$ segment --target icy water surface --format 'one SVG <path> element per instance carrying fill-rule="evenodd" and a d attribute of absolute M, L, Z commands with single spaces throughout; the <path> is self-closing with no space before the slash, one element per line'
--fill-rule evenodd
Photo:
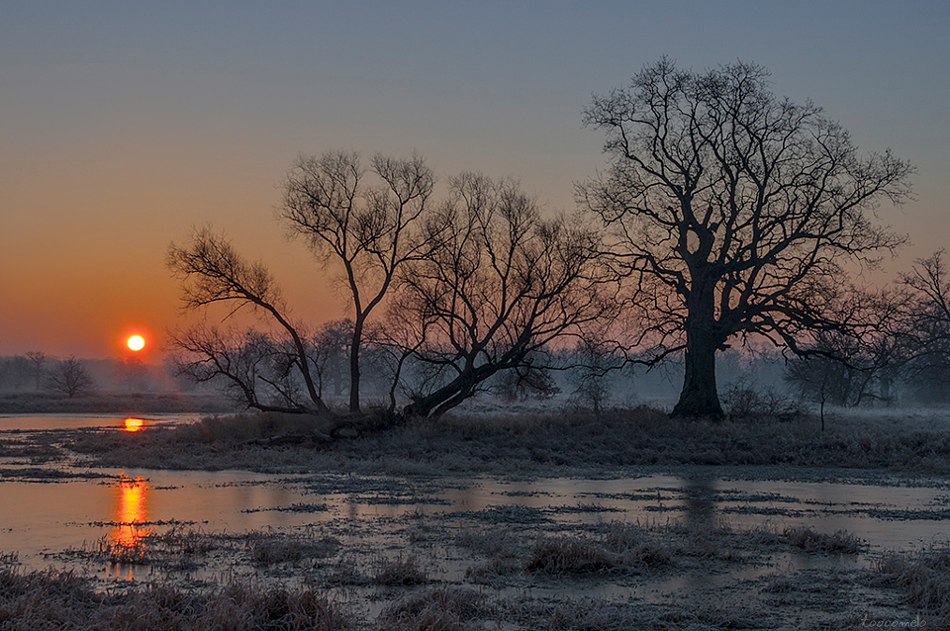
<path fill-rule="evenodd" d="M 946 489 L 852 484 L 729 480 L 717 479 L 715 470 L 610 480 L 554 478 L 520 481 L 485 478 L 476 479 L 331 475 L 269 475 L 235 471 L 215 472 L 98 469 L 86 471 L 0 462 L 0 552 L 17 552 L 22 565 L 37 568 L 61 564 L 108 545 L 138 550 L 149 545 L 148 534 L 177 527 L 231 536 L 254 531 L 285 532 L 316 527 L 359 546 L 363 554 L 386 554 L 414 519 L 435 519 L 443 530 L 529 528 L 538 533 L 557 533 L 616 522 L 642 524 L 687 523 L 700 529 L 765 527 L 777 533 L 790 526 L 806 525 L 826 534 L 843 528 L 860 537 L 871 551 L 916 549 L 950 540 L 950 496 Z M 0 417 L 0 431 L 6 433 L 92 426 L 144 432 L 151 424 L 174 422 L 170 419 L 143 419 L 141 423 L 113 417 L 57 417 Z M 107 573 L 133 578 L 145 571 L 131 563 L 128 568 L 111 568 Z"/>
<path fill-rule="evenodd" d="M 552 479 L 518 482 L 490 479 L 397 478 L 361 476 L 287 476 L 232 472 L 187 472 L 108 469 L 74 473 L 82 478 L 46 478 L 35 470 L 0 481 L 0 551 L 19 551 L 21 563 L 42 567 L 50 556 L 106 536 L 126 545 L 135 540 L 136 531 L 156 525 L 181 524 L 199 526 L 204 530 L 237 533 L 264 528 L 282 528 L 345 522 L 361 525 L 413 516 L 437 516 L 446 520 L 462 520 L 487 511 L 497 521 L 561 524 L 594 524 L 609 521 L 652 523 L 681 519 L 696 523 L 727 523 L 739 527 L 769 526 L 776 529 L 803 524 L 826 533 L 845 528 L 868 542 L 872 548 L 893 549 L 915 548 L 950 538 L 950 500 L 946 490 L 846 484 L 724 480 L 657 475 L 622 480 Z"/>

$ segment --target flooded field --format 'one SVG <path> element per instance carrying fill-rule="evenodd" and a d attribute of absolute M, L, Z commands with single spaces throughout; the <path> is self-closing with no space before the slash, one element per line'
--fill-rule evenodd
<path fill-rule="evenodd" d="M 830 619 L 852 623 L 869 614 L 876 620 L 903 619 L 919 613 L 904 596 L 874 578 L 891 556 L 946 550 L 950 539 L 950 490 L 940 482 L 897 484 L 789 481 L 730 476 L 725 468 L 692 466 L 620 477 L 459 475 L 266 474 L 243 471 L 186 471 L 78 466 L 63 460 L 9 456 L 0 458 L 0 560 L 21 569 L 69 569 L 91 578 L 105 591 L 160 584 L 205 587 L 236 579 L 322 590 L 362 619 L 375 619 L 403 600 L 437 590 L 470 590 L 495 603 L 486 618 L 498 623 L 518 618 L 508 607 L 574 606 L 627 607 L 637 603 L 658 615 L 667 610 L 707 611 L 699 628 L 781 627 L 796 615 L 810 623 Z M 48 443 L 56 431 L 91 426 L 95 431 L 140 432 L 175 420 L 155 419 L 25 417 L 0 419 L 0 438 L 26 443 L 35 435 Z"/>

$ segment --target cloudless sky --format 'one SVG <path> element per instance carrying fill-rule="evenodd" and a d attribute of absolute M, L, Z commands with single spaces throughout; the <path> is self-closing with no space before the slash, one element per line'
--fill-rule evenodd
<path fill-rule="evenodd" d="M 517 178 L 550 209 L 573 209 L 573 185 L 604 166 L 601 134 L 580 124 L 591 95 L 625 85 L 638 70 L 665 55 L 698 70 L 737 60 L 759 63 L 770 70 L 775 91 L 796 101 L 813 100 L 847 128 L 862 150 L 891 150 L 917 165 L 916 199 L 899 210 L 880 208 L 881 220 L 910 235 L 912 245 L 884 266 L 888 278 L 948 242 L 948 166 L 950 162 L 950 3 L 857 1 L 851 2 L 565 1 L 205 2 L 58 2 L 1 0 L 0 5 L 0 356 L 37 349 L 60 356 L 115 357 L 126 334 L 135 330 L 147 333 L 156 359 L 164 328 L 178 321 L 178 287 L 163 265 L 168 244 L 185 242 L 193 227 L 209 224 L 227 233 L 248 258 L 265 260 L 284 287 L 296 315 L 316 322 L 345 315 L 345 304 L 299 242 L 288 242 L 274 214 L 281 179 L 296 156 L 340 148 L 403 155 L 417 149 L 443 178 L 468 169 Z"/>

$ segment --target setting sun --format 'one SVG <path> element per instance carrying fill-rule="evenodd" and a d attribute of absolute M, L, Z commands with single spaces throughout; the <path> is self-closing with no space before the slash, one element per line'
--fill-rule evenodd
<path fill-rule="evenodd" d="M 143 349 L 145 345 L 145 341 L 143 337 L 139 335 L 133 335 L 128 338 L 126 343 L 129 349 L 134 351 L 138 351 Z"/>

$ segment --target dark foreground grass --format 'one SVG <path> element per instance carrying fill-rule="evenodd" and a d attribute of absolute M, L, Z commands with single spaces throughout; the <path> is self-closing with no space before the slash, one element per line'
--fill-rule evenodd
<path fill-rule="evenodd" d="M 115 581 L 67 571 L 29 571 L 15 568 L 16 556 L 0 557 L 0 630 L 43 629 L 89 630 L 270 629 L 389 631 L 565 630 L 686 629 L 716 631 L 740 628 L 847 628 L 863 614 L 877 620 L 925 615 L 927 628 L 942 628 L 947 619 L 949 553 L 893 554 L 879 564 L 847 569 L 829 560 L 818 548 L 803 549 L 792 537 L 766 528 L 734 529 L 725 524 L 668 523 L 643 525 L 623 522 L 570 526 L 551 533 L 549 524 L 507 524 L 489 528 L 475 518 L 446 520 L 436 517 L 407 517 L 392 526 L 401 534 L 389 542 L 386 557 L 358 536 L 348 542 L 343 534 L 352 524 L 331 525 L 331 533 L 305 528 L 289 532 L 209 533 L 177 526 L 148 538 L 147 545 L 165 546 L 167 554 L 154 554 L 147 560 L 153 569 L 143 581 Z M 445 556 L 483 569 L 452 576 L 436 559 Z M 181 571 L 217 562 L 214 575 L 184 577 Z M 786 561 L 788 553 L 809 558 L 806 570 L 794 571 Z M 87 572 L 109 559 L 94 549 Z M 420 547 L 414 532 L 428 537 Z M 376 568 L 370 577 L 359 572 Z M 258 552 L 267 545 L 266 560 Z M 841 540 L 854 538 L 842 531 Z"/>
<path fill-rule="evenodd" d="M 195 591 L 159 586 L 112 594 L 95 591 L 88 580 L 69 572 L 37 571 L 26 573 L 3 568 L 0 572 L 0 629 L 7 631 L 77 630 L 86 631 L 184 631 L 222 630 L 247 631 L 262 629 L 283 630 L 345 631 L 361 628 L 354 616 L 319 592 L 311 590 L 258 585 L 251 582 L 232 582 L 212 591 Z"/>
<path fill-rule="evenodd" d="M 295 415 L 253 414 L 211 417 L 173 428 L 153 428 L 135 434 L 95 431 L 77 432 L 66 446 L 87 457 L 86 465 L 187 469 L 241 469 L 275 472 L 343 472 L 400 475 L 516 474 L 549 475 L 554 467 L 561 476 L 596 470 L 599 475 L 639 466 L 764 466 L 872 470 L 931 475 L 950 474 L 950 430 L 905 428 L 893 419 L 840 418 L 833 427 L 821 432 L 818 420 L 806 416 L 788 421 L 746 419 L 717 422 L 671 419 L 661 411 L 642 407 L 595 416 L 577 413 L 492 418 L 473 416 L 418 421 L 357 437 L 326 441 L 327 423 L 319 418 Z"/>
<path fill-rule="evenodd" d="M 950 619 L 950 548 L 944 546 L 928 549 L 913 555 L 889 554 L 878 563 L 876 579 L 877 584 L 898 589 L 904 596 L 906 604 L 924 612 Z"/>

